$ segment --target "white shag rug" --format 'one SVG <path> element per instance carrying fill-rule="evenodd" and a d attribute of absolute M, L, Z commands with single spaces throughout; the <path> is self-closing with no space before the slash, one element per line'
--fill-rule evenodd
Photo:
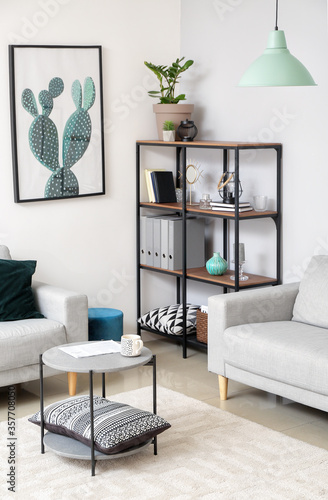
<path fill-rule="evenodd" d="M 158 413 L 173 426 L 158 436 L 158 455 L 154 457 L 152 445 L 135 455 L 114 460 L 96 462 L 96 475 L 91 477 L 90 462 L 65 458 L 48 451 L 42 456 L 40 452 L 40 429 L 23 418 L 16 420 L 16 456 L 16 493 L 9 492 L 6 475 L 9 471 L 7 442 L 8 434 L 6 421 L 0 424 L 0 499 L 72 500 L 77 498 L 85 500 L 128 500 L 132 499 L 187 500 L 195 499 L 214 500 L 309 500 L 328 498 L 328 452 L 236 416 L 176 392 L 158 386 Z M 152 388 L 149 387 L 108 397 L 151 411 L 152 406 Z"/>

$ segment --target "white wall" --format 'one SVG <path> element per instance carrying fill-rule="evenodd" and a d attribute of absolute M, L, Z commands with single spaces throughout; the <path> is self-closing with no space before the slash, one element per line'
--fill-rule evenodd
<path fill-rule="evenodd" d="M 0 88 L 3 106 L 0 118 L 1 135 L 0 202 L 0 243 L 9 245 L 15 259 L 36 259 L 38 263 L 36 278 L 88 293 L 91 306 L 116 307 L 124 311 L 126 330 L 133 331 L 135 324 L 135 140 L 139 138 L 156 138 L 155 120 L 146 90 L 151 84 L 151 74 L 143 65 L 144 60 L 167 64 L 180 55 L 195 59 L 195 65 L 182 77 L 182 90 L 187 92 L 188 101 L 195 104 L 194 118 L 199 128 L 199 138 L 225 140 L 273 140 L 284 144 L 283 204 L 284 212 L 283 250 L 284 281 L 298 280 L 309 257 L 316 252 L 328 252 L 328 233 L 326 219 L 327 170 L 326 165 L 327 103 L 328 76 L 327 67 L 327 27 L 326 4 L 325 0 L 286 0 L 280 3 L 279 27 L 285 30 L 289 49 L 309 68 L 318 84 L 317 88 L 244 89 L 235 87 L 244 70 L 265 48 L 268 32 L 274 27 L 274 3 L 257 0 L 183 0 L 180 25 L 180 1 L 166 0 L 165 6 L 158 0 L 0 0 L 1 61 Z M 79 199 L 15 204 L 13 199 L 7 45 L 11 43 L 50 44 L 99 44 L 103 46 L 106 176 L 106 196 Z M 249 270 L 272 271 L 271 239 L 274 229 L 256 221 L 256 231 L 265 235 L 264 241 L 257 241 L 250 222 L 243 228 Z M 270 159 L 258 153 L 253 166 L 245 157 L 245 174 L 242 179 L 246 197 L 259 188 L 268 193 L 273 204 Z M 220 163 L 213 154 L 194 153 L 204 172 L 198 192 L 211 192 L 214 196 Z M 146 302 L 163 306 L 171 295 L 171 278 L 156 277 L 144 279 L 149 286 Z M 191 289 L 203 290 L 204 297 L 219 292 L 218 288 L 191 284 Z M 156 154 L 145 165 L 151 167 L 161 157 Z M 152 291 L 155 285 L 162 296 L 155 300 Z"/>
<path fill-rule="evenodd" d="M 195 104 L 194 120 L 199 128 L 198 139 L 274 142 L 281 142 L 283 146 L 283 278 L 285 282 L 299 280 L 311 256 L 315 253 L 328 253 L 327 198 L 328 172 L 327 164 L 328 88 L 327 2 L 323 0 L 286 0 L 279 3 L 279 28 L 285 31 L 288 49 L 309 69 L 319 87 L 263 88 L 237 88 L 238 81 L 250 63 L 262 53 L 266 46 L 268 34 L 275 26 L 275 1 L 256 0 L 182 0 L 181 19 L 181 54 L 196 61 L 192 72 L 185 76 L 182 87 L 190 102 Z M 274 229 L 270 230 L 270 222 L 249 222 L 243 226 L 242 237 L 245 241 L 248 271 L 263 271 L 269 274 L 274 270 L 274 256 L 270 250 Z M 244 198 L 249 199 L 257 191 L 268 194 L 273 208 L 274 189 L 270 164 L 271 160 L 264 154 L 258 153 L 252 163 L 246 155 L 240 176 L 245 188 Z M 203 181 L 200 192 L 210 192 L 216 197 L 215 187 L 218 176 L 213 170 L 219 172 L 220 162 L 215 167 L 214 158 L 198 154 L 197 159 L 210 174 Z M 264 242 L 257 238 L 254 233 L 264 235 Z"/>
<path fill-rule="evenodd" d="M 161 0 L 10 0 L 1 0 L 0 35 L 2 70 L 0 76 L 0 90 L 2 97 L 2 111 L 0 117 L 1 168 L 0 173 L 0 243 L 9 245 L 14 259 L 35 259 L 39 262 L 35 278 L 87 293 L 92 306 L 116 307 L 124 311 L 126 329 L 132 331 L 135 327 L 136 306 L 135 293 L 135 140 L 142 138 L 156 138 L 155 120 L 152 110 L 152 102 L 144 88 L 150 88 L 152 78 L 150 71 L 143 65 L 144 60 L 166 64 L 178 57 L 180 52 L 180 1 L 166 0 L 164 9 Z M 14 204 L 13 196 L 8 70 L 8 43 L 49 44 L 98 44 L 103 46 L 106 182 L 106 195 L 80 199 Z"/>

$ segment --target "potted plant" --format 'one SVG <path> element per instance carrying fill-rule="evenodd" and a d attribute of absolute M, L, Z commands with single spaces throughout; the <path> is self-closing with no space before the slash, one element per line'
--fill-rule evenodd
<path fill-rule="evenodd" d="M 174 142 L 175 140 L 175 127 L 173 121 L 169 120 L 165 120 L 163 124 L 163 140 L 167 142 Z"/>
<path fill-rule="evenodd" d="M 176 86 L 183 72 L 185 72 L 195 61 L 189 60 L 182 64 L 184 57 L 176 59 L 171 66 L 155 65 L 145 61 L 144 63 L 156 76 L 159 82 L 160 90 L 147 92 L 150 97 L 159 98 L 160 102 L 159 104 L 154 104 L 153 109 L 156 114 L 157 127 L 159 139 L 163 141 L 163 123 L 166 121 L 172 121 L 176 130 L 182 120 L 191 119 L 191 114 L 194 108 L 193 104 L 180 103 L 180 101 L 186 100 L 185 94 L 175 95 Z"/>

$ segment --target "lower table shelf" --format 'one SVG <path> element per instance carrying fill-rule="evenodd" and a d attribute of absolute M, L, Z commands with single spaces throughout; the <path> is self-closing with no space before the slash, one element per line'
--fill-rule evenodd
<path fill-rule="evenodd" d="M 48 431 L 44 436 L 44 440 L 43 441 L 47 448 L 57 454 L 64 457 L 91 461 L 91 448 L 81 442 L 69 437 L 57 434 Z M 94 454 L 95 460 L 104 460 L 120 458 L 127 456 L 133 455 L 139 452 L 143 449 L 149 446 L 152 442 L 152 439 L 140 444 L 140 445 L 130 448 L 119 453 L 108 455 L 95 450 Z"/>

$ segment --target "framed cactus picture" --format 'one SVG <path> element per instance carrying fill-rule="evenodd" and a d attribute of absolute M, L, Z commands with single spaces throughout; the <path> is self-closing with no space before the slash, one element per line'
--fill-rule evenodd
<path fill-rule="evenodd" d="M 14 187 L 14 199 L 16 203 L 25 202 L 64 199 L 105 194 L 105 179 L 102 74 L 102 57 L 101 46 L 59 46 L 9 45 L 11 120 Z"/>

